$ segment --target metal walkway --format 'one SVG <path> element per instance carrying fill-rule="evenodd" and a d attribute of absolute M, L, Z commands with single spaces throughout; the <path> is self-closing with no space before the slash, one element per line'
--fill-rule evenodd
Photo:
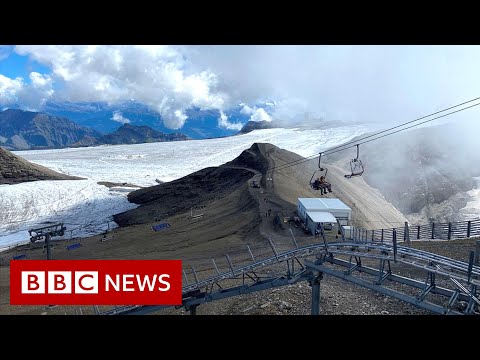
<path fill-rule="evenodd" d="M 193 267 L 195 282 L 182 287 L 183 301 L 181 306 L 195 314 L 197 307 L 201 304 L 226 298 L 291 284 L 301 281 L 308 281 L 312 287 L 312 314 L 319 314 L 320 294 L 320 284 L 324 274 L 330 275 L 398 299 L 437 314 L 475 314 L 480 308 L 478 290 L 480 286 L 480 267 L 478 263 L 479 253 L 472 251 L 468 263 L 420 250 L 398 245 L 395 239 L 392 244 L 368 241 L 342 241 L 328 243 L 322 233 L 324 242 L 301 247 L 294 241 L 296 248 L 279 254 L 270 238 L 269 242 L 274 255 L 261 260 L 255 259 L 249 246 L 247 246 L 252 262 L 235 269 L 228 255 L 226 257 L 230 270 L 221 273 L 213 259 L 212 260 L 216 274 L 200 281 Z M 168 306 L 122 306 L 100 313 L 104 315 L 121 314 L 146 314 L 160 310 Z M 406 277 L 394 272 L 394 267 L 409 273 L 414 272 L 416 276 Z M 260 276 L 258 272 L 267 267 L 271 271 L 267 276 Z M 399 291 L 397 284 L 407 285 L 406 291 Z M 463 309 L 458 304 L 459 300 L 463 302 Z"/>

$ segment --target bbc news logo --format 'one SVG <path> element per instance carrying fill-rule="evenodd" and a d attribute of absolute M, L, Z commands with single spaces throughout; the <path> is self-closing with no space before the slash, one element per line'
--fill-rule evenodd
<path fill-rule="evenodd" d="M 98 271 L 78 271 L 74 272 L 62 271 L 22 271 L 21 274 L 22 279 L 21 284 L 22 288 L 21 290 L 22 294 L 43 294 L 47 293 L 52 294 L 70 294 L 75 293 L 94 294 L 98 294 Z M 74 291 L 72 288 L 72 274 L 74 274 L 73 278 L 74 280 Z M 46 285 L 48 282 L 48 289 Z"/>
<path fill-rule="evenodd" d="M 65 305 L 180 305 L 182 301 L 182 291 L 181 260 L 175 260 L 24 260 L 20 261 L 12 260 L 10 264 L 10 305 L 46 305 L 50 304 Z"/>

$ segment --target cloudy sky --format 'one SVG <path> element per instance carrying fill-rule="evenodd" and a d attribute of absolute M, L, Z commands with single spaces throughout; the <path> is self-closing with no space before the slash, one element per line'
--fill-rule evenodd
<path fill-rule="evenodd" d="M 188 119 L 186 109 L 195 108 L 219 111 L 219 127 L 235 129 L 242 126 L 229 117 L 229 111 L 236 108 L 255 121 L 278 119 L 287 120 L 304 116 L 306 112 L 325 119 L 361 122 L 379 121 L 393 123 L 400 123 L 463 101 L 480 96 L 480 46 L 474 46 L 60 46 L 22 46 L 0 46 L 0 109 L 16 103 L 29 110 L 40 110 L 47 101 L 99 101 L 115 104 L 133 99 L 146 105 L 161 115 L 166 126 L 172 129 L 180 129 Z M 472 110 L 467 116 L 478 116 L 478 110 Z M 118 122 L 129 122 L 118 114 Z"/>

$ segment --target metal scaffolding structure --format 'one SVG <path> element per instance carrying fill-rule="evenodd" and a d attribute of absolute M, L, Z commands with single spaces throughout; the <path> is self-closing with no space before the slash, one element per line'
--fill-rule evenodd
<path fill-rule="evenodd" d="M 182 289 L 182 307 L 194 314 L 199 305 L 218 300 L 296 283 L 302 281 L 307 281 L 312 288 L 311 315 L 320 314 L 320 286 L 324 275 L 336 277 L 343 280 L 403 301 L 430 312 L 440 314 L 475 314 L 480 308 L 480 301 L 478 297 L 478 289 L 480 285 L 479 246 L 475 252 L 471 251 L 469 263 L 432 253 L 398 245 L 396 239 L 390 244 L 362 240 L 356 241 L 347 240 L 342 236 L 342 241 L 328 243 L 322 228 L 321 235 L 323 242 L 301 247 L 295 242 L 295 249 L 279 253 L 270 237 L 268 242 L 274 255 L 261 259 L 253 254 L 250 246 L 246 246 L 252 262 L 235 268 L 228 254 L 225 256 L 230 270 L 220 272 L 214 259 L 211 259 L 217 274 L 200 281 L 194 266 L 190 272 L 194 277 L 194 281 L 188 281 L 187 274 L 184 269 L 185 283 Z M 158 311 L 169 306 L 122 306 L 100 313 L 104 315 L 129 314 L 145 314 Z M 416 278 L 403 276 L 395 271 L 399 267 L 416 272 Z M 460 300 L 467 304 L 463 310 L 454 306 Z M 407 287 L 406 291 L 400 291 L 394 285 L 401 284 Z M 265 269 L 271 270 L 266 276 L 260 273 Z"/>

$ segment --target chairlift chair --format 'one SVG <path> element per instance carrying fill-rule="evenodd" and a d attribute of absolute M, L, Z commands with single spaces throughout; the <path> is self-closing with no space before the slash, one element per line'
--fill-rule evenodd
<path fill-rule="evenodd" d="M 321 159 L 322 153 L 320 153 L 319 156 L 319 160 L 318 167 L 319 169 L 314 172 L 310 180 L 310 185 L 313 190 L 319 190 L 321 189 L 320 186 L 316 185 L 315 180 L 316 182 L 316 178 L 318 178 L 321 176 L 323 176 L 326 180 L 326 177 L 328 170 L 326 167 L 322 167 L 321 164 Z"/>
<path fill-rule="evenodd" d="M 357 144 L 357 154 L 356 158 L 351 160 L 350 163 L 351 170 L 351 174 L 347 174 L 343 176 L 345 176 L 345 178 L 349 179 L 353 177 L 360 176 L 362 175 L 364 171 L 364 167 L 360 159 L 359 158 L 359 144 Z"/>

